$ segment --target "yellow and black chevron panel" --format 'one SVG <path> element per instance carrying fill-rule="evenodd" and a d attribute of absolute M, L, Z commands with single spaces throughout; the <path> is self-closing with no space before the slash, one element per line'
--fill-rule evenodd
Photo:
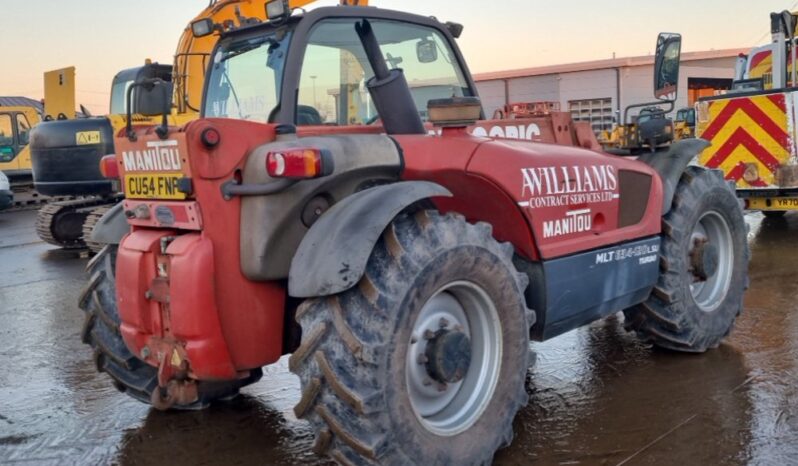
<path fill-rule="evenodd" d="M 778 171 L 783 165 L 787 165 L 795 152 L 793 143 L 791 113 L 793 108 L 791 95 L 783 93 L 712 100 L 699 103 L 699 118 L 705 121 L 700 122 L 698 136 L 713 143 L 700 157 L 700 162 L 703 166 L 720 169 L 725 173 L 727 179 L 735 181 L 739 189 L 778 188 Z"/>

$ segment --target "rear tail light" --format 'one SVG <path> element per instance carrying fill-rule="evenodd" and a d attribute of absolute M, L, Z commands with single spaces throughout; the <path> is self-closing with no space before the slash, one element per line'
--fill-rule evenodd
<path fill-rule="evenodd" d="M 106 155 L 101 159 L 99 168 L 101 173 L 105 178 L 112 179 L 119 179 L 120 177 L 119 169 L 115 155 Z"/>
<path fill-rule="evenodd" d="M 267 153 L 266 162 L 266 168 L 269 175 L 274 178 L 309 179 L 327 176 L 333 172 L 333 163 L 331 153 L 325 150 L 304 148 L 299 148 L 282 151 L 275 151 Z"/>

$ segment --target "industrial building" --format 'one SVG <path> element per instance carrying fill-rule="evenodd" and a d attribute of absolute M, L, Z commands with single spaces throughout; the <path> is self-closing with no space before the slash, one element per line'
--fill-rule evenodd
<path fill-rule="evenodd" d="M 640 56 L 503 71 L 476 74 L 475 78 L 487 118 L 510 103 L 546 101 L 558 102 L 563 110 L 570 111 L 575 119 L 582 121 L 591 121 L 594 131 L 610 130 L 617 120 L 623 117 L 623 111 L 628 106 L 652 101 L 654 56 Z M 680 92 L 676 105 L 676 109 L 692 105 L 699 97 L 716 94 L 730 88 L 737 58 L 746 49 L 727 49 L 683 53 L 680 81 Z"/>

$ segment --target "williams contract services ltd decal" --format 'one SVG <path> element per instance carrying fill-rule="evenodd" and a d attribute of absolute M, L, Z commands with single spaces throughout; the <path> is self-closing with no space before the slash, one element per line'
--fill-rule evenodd
<path fill-rule="evenodd" d="M 520 206 L 532 209 L 555 207 L 566 207 L 570 205 L 598 204 L 611 202 L 619 198 L 617 168 L 611 165 L 587 165 L 583 166 L 569 166 L 530 168 L 521 169 L 522 181 L 521 199 Z"/>

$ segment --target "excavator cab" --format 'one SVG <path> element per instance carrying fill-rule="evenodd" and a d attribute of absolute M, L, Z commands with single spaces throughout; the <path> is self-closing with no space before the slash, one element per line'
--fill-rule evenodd
<path fill-rule="evenodd" d="M 172 83 L 172 66 L 148 62 L 144 66 L 123 70 L 115 76 L 112 85 L 110 108 L 110 115 L 124 115 L 128 112 L 127 97 L 128 91 L 134 84 L 153 79 L 160 79 L 168 83 Z M 159 115 L 164 107 L 162 90 L 153 88 L 135 87 L 132 92 L 131 113 L 135 114 L 150 115 Z M 167 95 L 170 100 L 172 95 L 171 89 Z"/>
<path fill-rule="evenodd" d="M 36 109 L 29 107 L 0 107 L 0 171 L 4 171 L 13 182 L 21 178 L 30 179 L 31 171 L 30 153 L 28 149 L 32 127 L 39 122 L 39 115 Z"/>

